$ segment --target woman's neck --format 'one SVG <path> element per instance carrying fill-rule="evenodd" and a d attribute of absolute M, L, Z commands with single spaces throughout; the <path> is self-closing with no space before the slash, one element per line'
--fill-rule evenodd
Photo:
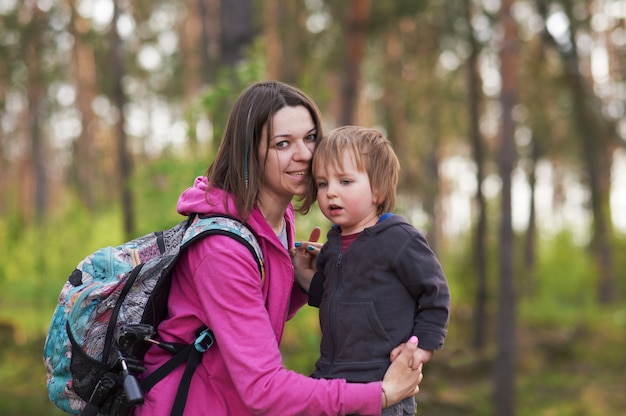
<path fill-rule="evenodd" d="M 284 210 L 281 215 L 277 218 L 265 216 L 265 212 L 264 215 L 266 220 L 272 229 L 277 235 L 281 233 L 283 230 L 285 224 L 284 221 Z"/>
<path fill-rule="evenodd" d="M 275 201 L 271 201 L 274 203 L 263 203 L 263 201 L 258 201 L 259 208 L 265 219 L 274 232 L 278 234 L 283 230 L 284 224 L 284 215 L 287 208 L 289 204 L 279 204 Z"/>

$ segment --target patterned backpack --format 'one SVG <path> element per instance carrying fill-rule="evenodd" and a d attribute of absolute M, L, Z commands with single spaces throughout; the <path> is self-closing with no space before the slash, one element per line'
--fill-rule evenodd
<path fill-rule="evenodd" d="M 87 415 L 124 415 L 143 402 L 143 394 L 177 366 L 187 364 L 171 414 L 182 414 L 191 378 L 203 352 L 214 342 L 212 331 L 205 327 L 198 329 L 196 341 L 190 345 L 155 342 L 151 337 L 158 325 L 165 317 L 173 267 L 181 251 L 191 243 L 212 234 L 226 235 L 236 239 L 249 249 L 257 262 L 262 280 L 264 279 L 264 267 L 260 248 L 252 231 L 236 219 L 225 216 L 194 215 L 170 229 L 151 233 L 116 247 L 102 248 L 86 257 L 70 275 L 59 296 L 57 306 L 53 314 L 44 349 L 44 363 L 47 369 L 47 387 L 50 400 L 60 409 L 69 413 Z M 151 343 L 171 352 L 173 358 L 139 384 L 136 376 L 145 370 L 142 363 L 144 355 Z"/>

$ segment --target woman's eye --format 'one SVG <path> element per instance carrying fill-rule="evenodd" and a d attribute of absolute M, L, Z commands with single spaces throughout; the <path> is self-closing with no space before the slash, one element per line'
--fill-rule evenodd
<path fill-rule="evenodd" d="M 288 141 L 280 141 L 275 144 L 275 146 L 276 148 L 281 149 L 288 147 L 289 143 Z"/>
<path fill-rule="evenodd" d="M 311 134 L 305 137 L 305 141 L 310 142 L 316 142 L 317 140 L 317 134 Z"/>

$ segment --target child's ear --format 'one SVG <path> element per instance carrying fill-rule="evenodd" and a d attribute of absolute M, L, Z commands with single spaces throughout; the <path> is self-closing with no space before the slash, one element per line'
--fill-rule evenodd
<path fill-rule="evenodd" d="M 382 202 L 381 199 L 380 193 L 377 188 L 372 188 L 372 202 L 377 205 L 378 205 Z"/>

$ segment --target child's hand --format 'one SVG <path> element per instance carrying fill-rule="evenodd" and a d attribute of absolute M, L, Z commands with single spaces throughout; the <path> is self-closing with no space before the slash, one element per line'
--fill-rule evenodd
<path fill-rule="evenodd" d="M 322 244 L 318 242 L 321 232 L 319 227 L 314 227 L 311 233 L 308 241 L 300 241 L 295 243 L 295 247 L 290 249 L 290 253 L 294 267 L 295 279 L 300 286 L 306 291 L 308 291 L 313 276 L 315 272 L 315 259 L 321 248 Z"/>
<path fill-rule="evenodd" d="M 420 365 L 426 363 L 432 358 L 433 352 L 429 350 L 425 350 L 418 347 L 414 354 L 412 359 L 410 363 L 411 368 L 414 370 L 418 369 Z M 401 352 L 405 345 L 404 343 L 398 346 L 391 351 L 390 356 L 390 361 L 393 362 Z"/>

